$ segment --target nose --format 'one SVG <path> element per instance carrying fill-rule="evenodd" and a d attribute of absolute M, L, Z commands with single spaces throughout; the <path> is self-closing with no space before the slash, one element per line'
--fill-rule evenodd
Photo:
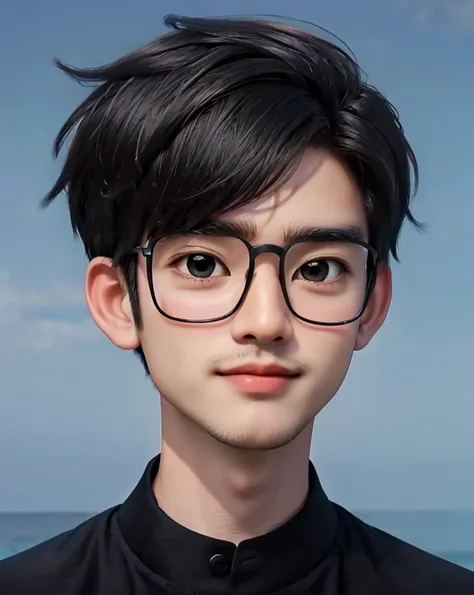
<path fill-rule="evenodd" d="M 251 342 L 264 344 L 268 343 L 289 341 L 293 336 L 293 317 L 285 301 L 279 279 L 276 267 L 270 263 L 261 263 L 256 269 L 248 292 L 245 301 L 232 319 L 232 334 L 235 341 L 241 343 Z"/>

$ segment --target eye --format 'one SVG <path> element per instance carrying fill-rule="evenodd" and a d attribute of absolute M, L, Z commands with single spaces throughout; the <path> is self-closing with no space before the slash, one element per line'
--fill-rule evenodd
<path fill-rule="evenodd" d="M 330 282 L 338 278 L 344 270 L 344 265 L 336 260 L 330 259 L 314 259 L 303 264 L 295 273 L 295 278 L 302 278 L 307 281 L 318 283 L 326 282 Z"/>
<path fill-rule="evenodd" d="M 204 278 L 225 274 L 226 270 L 225 268 L 216 257 L 205 253 L 192 253 L 179 259 L 175 264 L 176 268 L 182 273 L 193 277 Z"/>

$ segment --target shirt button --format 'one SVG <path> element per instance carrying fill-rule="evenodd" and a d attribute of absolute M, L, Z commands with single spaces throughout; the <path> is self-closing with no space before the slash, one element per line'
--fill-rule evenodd
<path fill-rule="evenodd" d="M 210 558 L 209 562 L 209 566 L 213 574 L 217 577 L 222 578 L 228 575 L 230 571 L 230 565 L 224 555 L 220 554 L 215 554 Z"/>

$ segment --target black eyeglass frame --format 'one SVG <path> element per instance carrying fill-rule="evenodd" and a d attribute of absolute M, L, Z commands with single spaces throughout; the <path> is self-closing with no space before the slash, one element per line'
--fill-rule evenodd
<path fill-rule="evenodd" d="M 154 238 L 149 240 L 146 245 L 136 247 L 132 250 L 132 254 L 142 254 L 146 261 L 146 269 L 149 288 L 153 303 L 161 315 L 173 321 L 194 324 L 212 323 L 227 319 L 236 313 L 245 301 L 254 276 L 256 259 L 259 255 L 267 253 L 276 254 L 279 258 L 279 280 L 286 304 L 292 314 L 300 320 L 309 324 L 328 327 L 341 326 L 352 323 L 361 317 L 367 306 L 374 287 L 377 275 L 378 261 L 378 252 L 372 245 L 359 240 L 348 238 L 341 239 L 338 235 L 329 233 L 320 235 L 317 242 L 336 242 L 359 245 L 368 251 L 369 261 L 367 265 L 367 283 L 365 297 L 361 308 L 354 317 L 340 322 L 324 322 L 314 321 L 298 314 L 292 306 L 288 293 L 285 280 L 285 258 L 290 249 L 300 243 L 308 242 L 308 239 L 302 238 L 284 247 L 273 244 L 263 244 L 253 245 L 243 238 L 236 236 L 230 236 L 242 242 L 247 248 L 249 255 L 249 266 L 243 291 L 236 305 L 225 315 L 213 318 L 200 320 L 187 319 L 171 316 L 160 307 L 156 298 L 153 279 L 153 255 L 156 244 L 163 240 L 173 236 L 162 238 Z"/>

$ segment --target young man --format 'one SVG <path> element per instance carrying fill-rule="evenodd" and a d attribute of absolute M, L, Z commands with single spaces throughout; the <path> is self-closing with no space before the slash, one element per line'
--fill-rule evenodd
<path fill-rule="evenodd" d="M 377 90 L 365 83 L 355 62 L 341 49 L 310 33 L 271 21 L 167 18 L 172 31 L 110 65 L 88 71 L 59 66 L 74 79 L 98 85 L 64 125 L 55 144 L 57 154 L 69 133 L 76 129 L 63 170 L 44 203 L 67 191 L 73 230 L 80 235 L 90 260 L 86 277 L 86 301 L 97 326 L 119 348 L 137 351 L 162 398 L 162 447 L 127 500 L 69 532 L 0 563 L 1 595 L 270 595 L 397 595 L 474 594 L 474 575 L 369 526 L 326 498 L 309 458 L 313 419 L 335 395 L 344 379 L 354 351 L 365 348 L 384 321 L 391 299 L 390 253 L 395 257 L 400 228 L 406 219 L 416 224 L 408 206 L 417 164 L 393 108 Z"/>

